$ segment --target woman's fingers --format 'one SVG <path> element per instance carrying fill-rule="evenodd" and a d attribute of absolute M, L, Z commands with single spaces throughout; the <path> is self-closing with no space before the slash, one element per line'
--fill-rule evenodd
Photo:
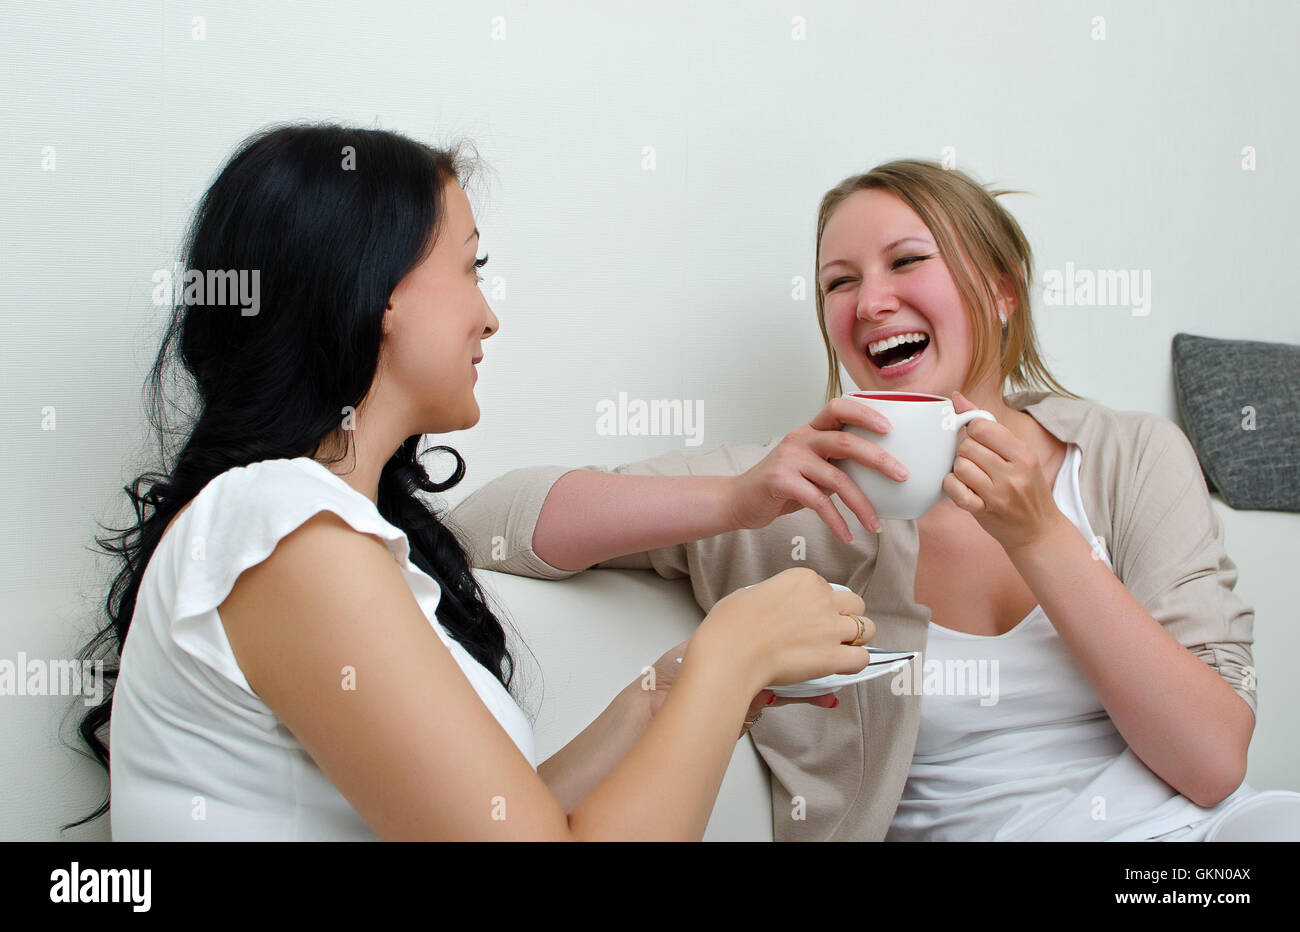
<path fill-rule="evenodd" d="M 844 619 L 839 630 L 843 632 L 840 642 L 852 646 L 861 646 L 867 644 L 876 634 L 876 626 L 873 620 L 865 615 L 865 604 L 861 597 L 851 592 L 836 590 L 833 594 L 833 601 L 840 616 Z M 861 618 L 861 626 L 857 620 Z"/>
<path fill-rule="evenodd" d="M 1003 471 L 1010 465 L 1010 461 L 975 438 L 968 436 L 958 444 L 957 453 L 959 457 L 964 457 L 978 466 L 991 476 L 996 472 Z"/>
<path fill-rule="evenodd" d="M 983 509 L 984 501 L 958 478 L 955 473 L 949 473 L 942 482 L 942 488 L 944 492 L 954 504 L 966 511 L 973 514 Z"/>
<path fill-rule="evenodd" d="M 855 673 L 865 669 L 870 660 L 870 652 L 851 642 L 857 641 L 861 632 L 860 645 L 867 642 L 876 634 L 876 626 L 870 618 L 864 615 L 865 603 L 859 595 L 841 590 L 833 590 L 832 599 L 838 615 L 836 634 L 842 634 L 841 643 L 844 648 L 840 673 Z M 746 719 L 753 720 L 765 708 L 801 703 L 829 709 L 838 706 L 839 700 L 834 693 L 808 697 L 787 697 L 779 696 L 769 689 L 764 689 L 752 700 Z"/>
<path fill-rule="evenodd" d="M 774 708 L 780 706 L 798 703 L 813 705 L 827 709 L 835 708 L 839 703 L 833 693 L 814 697 L 774 697 L 770 704 L 765 702 L 760 706 L 752 706 L 745 720 L 753 722 L 761 709 Z M 742 726 L 738 739 L 742 739 L 750 731 L 750 727 Z"/>
<path fill-rule="evenodd" d="M 865 603 L 861 596 L 853 592 L 832 588 L 832 601 L 837 611 L 846 612 L 856 615 L 862 615 L 866 609 Z"/>
<path fill-rule="evenodd" d="M 991 477 L 984 469 L 964 456 L 959 456 L 954 462 L 952 473 L 965 486 L 986 502 L 993 488 L 993 481 Z"/>
<path fill-rule="evenodd" d="M 951 397 L 954 407 L 954 411 L 959 414 L 970 410 L 974 410 L 978 407 L 958 391 L 955 391 Z"/>
<path fill-rule="evenodd" d="M 842 613 L 849 623 L 847 627 L 846 634 L 841 643 L 851 646 L 858 647 L 864 646 L 874 637 L 876 630 L 874 623 L 869 617 L 859 614 Z"/>
<path fill-rule="evenodd" d="M 819 431 L 808 439 L 808 445 L 822 460 L 851 459 L 896 481 L 901 481 L 908 475 L 902 463 L 876 444 L 847 431 Z"/>
<path fill-rule="evenodd" d="M 799 478 L 791 480 L 780 491 L 785 498 L 795 501 L 817 513 L 838 538 L 847 543 L 851 542 L 852 536 L 846 523 L 835 507 L 827 492 L 809 480 L 802 473 Z M 816 467 L 807 467 L 812 471 L 816 472 Z"/>
<path fill-rule="evenodd" d="M 813 509 L 842 542 L 852 543 L 852 533 L 830 496 L 836 493 L 866 529 L 879 530 L 880 524 L 870 501 L 847 475 L 829 460 L 853 460 L 901 482 L 907 475 L 901 463 L 869 440 L 840 428 L 850 424 L 882 435 L 891 429 L 887 418 L 869 407 L 843 399 L 834 399 L 808 423 L 787 434 L 774 451 L 732 483 L 728 504 L 736 525 L 746 528 L 766 527 L 773 519 L 801 508 Z"/>
<path fill-rule="evenodd" d="M 1014 463 L 1019 456 L 1027 452 L 1027 448 L 1006 426 L 978 418 L 966 424 L 962 429 L 965 433 L 964 440 L 977 443 L 1007 463 Z"/>
<path fill-rule="evenodd" d="M 872 529 L 876 517 L 874 508 L 869 500 L 844 472 L 831 464 L 819 459 L 812 459 L 803 469 L 803 475 L 816 485 L 819 491 L 826 496 L 832 512 L 836 515 L 839 525 L 847 528 L 834 504 L 830 502 L 828 492 L 834 491 L 855 515 L 865 528 Z M 828 522 L 833 530 L 837 526 Z"/>
<path fill-rule="evenodd" d="M 844 398 L 834 398 L 808 423 L 814 428 L 821 431 L 836 431 L 845 424 L 855 424 L 882 435 L 892 428 L 886 416 L 867 405 L 858 403 Z"/>

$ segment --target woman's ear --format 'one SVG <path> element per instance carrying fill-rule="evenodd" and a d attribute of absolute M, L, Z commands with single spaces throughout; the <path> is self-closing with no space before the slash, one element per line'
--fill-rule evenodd
<path fill-rule="evenodd" d="M 386 337 L 390 332 L 392 324 L 391 316 L 393 311 L 391 300 L 386 307 L 381 319 L 381 334 Z"/>
<path fill-rule="evenodd" d="M 1015 292 L 1010 276 L 1004 274 L 1002 278 L 1002 308 L 1009 319 L 1012 314 L 1016 311 Z"/>

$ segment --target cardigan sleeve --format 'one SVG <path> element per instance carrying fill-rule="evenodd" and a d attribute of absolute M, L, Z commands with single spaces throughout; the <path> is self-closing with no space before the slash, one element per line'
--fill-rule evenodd
<path fill-rule="evenodd" d="M 568 467 L 541 466 L 515 469 L 489 482 L 468 496 L 451 511 L 446 520 L 465 550 L 472 566 L 520 576 L 544 579 L 565 579 L 579 572 L 554 567 L 536 555 L 532 548 L 533 535 L 541 509 L 552 487 L 559 478 L 573 469 Z"/>
<path fill-rule="evenodd" d="M 1182 431 L 1166 418 L 1150 415 L 1142 418 L 1130 486 L 1117 508 L 1113 553 L 1116 572 L 1133 595 L 1167 631 L 1203 661 L 1211 666 L 1255 712 L 1257 708 L 1255 675 L 1252 656 L 1254 610 L 1235 593 L 1238 570 L 1224 549 L 1222 525 L 1213 509 L 1196 455 Z"/>
<path fill-rule="evenodd" d="M 452 510 L 447 521 L 455 530 L 475 567 L 536 578 L 563 579 L 582 571 L 554 568 L 533 551 L 533 535 L 545 500 L 557 480 L 574 469 L 566 467 L 541 466 L 513 470 L 475 491 Z M 727 476 L 740 474 L 762 458 L 776 441 L 765 444 L 721 445 L 710 451 L 688 456 L 675 449 L 654 458 L 615 467 L 587 466 L 579 468 L 614 474 L 656 476 Z M 619 556 L 597 564 L 592 568 L 648 569 L 666 578 L 678 578 L 691 575 L 690 542 Z"/>

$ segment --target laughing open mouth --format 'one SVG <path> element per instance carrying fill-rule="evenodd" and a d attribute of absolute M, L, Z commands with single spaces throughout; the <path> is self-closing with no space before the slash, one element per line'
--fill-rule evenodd
<path fill-rule="evenodd" d="M 930 339 L 928 335 L 920 332 L 912 332 L 894 336 L 868 345 L 868 357 L 874 365 L 881 369 L 888 369 L 908 362 L 920 355 L 928 346 Z"/>

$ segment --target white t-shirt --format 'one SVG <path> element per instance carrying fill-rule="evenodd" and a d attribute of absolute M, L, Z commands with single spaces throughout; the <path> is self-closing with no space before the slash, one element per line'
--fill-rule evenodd
<path fill-rule="evenodd" d="M 1245 783 L 1215 808 L 1198 807 L 1158 777 L 1129 748 L 1040 605 L 1035 607 L 1015 628 L 999 636 L 967 635 L 931 622 L 919 680 L 922 694 L 920 728 L 904 791 L 886 841 L 995 840 L 1092 841 L 1143 840 L 1215 817 L 1238 799 L 1256 792 Z M 1083 509 L 1079 488 L 1080 447 L 1071 443 L 1053 487 L 1055 503 L 1090 543 L 1096 539 Z M 1114 572 L 1107 553 L 1098 546 L 1094 550 Z"/>
<path fill-rule="evenodd" d="M 111 820 L 113 840 L 373 840 L 377 837 L 324 775 L 298 741 L 249 686 L 233 654 L 217 611 L 241 573 L 266 559 L 281 539 L 319 512 L 332 511 L 357 530 L 384 540 L 422 609 L 476 691 L 534 769 L 536 764 L 531 725 L 507 690 L 448 633 L 435 616 L 441 592 L 437 582 L 410 562 L 407 536 L 382 518 L 375 504 L 315 460 L 305 457 L 266 461 L 229 470 L 213 479 L 165 534 L 145 569 L 114 692 L 110 733 Z"/>

